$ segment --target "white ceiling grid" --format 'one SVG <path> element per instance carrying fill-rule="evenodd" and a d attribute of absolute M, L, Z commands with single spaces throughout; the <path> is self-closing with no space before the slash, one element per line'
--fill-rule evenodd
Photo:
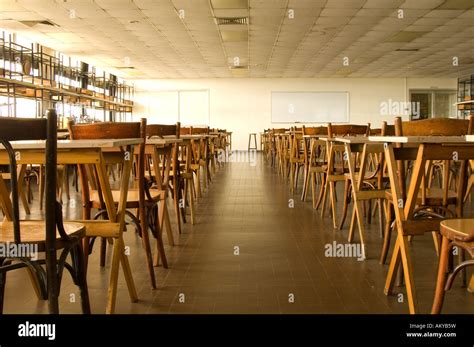
<path fill-rule="evenodd" d="M 49 47 L 81 58 L 103 68 L 114 69 L 123 77 L 144 78 L 206 78 L 239 76 L 252 77 L 403 77 L 407 75 L 425 77 L 455 77 L 474 72 L 474 0 L 0 0 L 0 27 L 17 32 Z M 215 17 L 227 18 L 248 17 L 248 24 L 217 25 Z M 36 25 L 31 27 L 21 21 L 49 20 L 58 26 Z M 239 57 L 241 69 L 234 69 L 234 57 Z M 458 57 L 460 66 L 452 66 L 453 57 Z M 398 18 L 399 10 L 403 10 L 403 19 Z M 350 62 L 348 66 L 342 65 L 345 58 Z M 294 18 L 289 18 L 289 10 L 293 10 Z"/>

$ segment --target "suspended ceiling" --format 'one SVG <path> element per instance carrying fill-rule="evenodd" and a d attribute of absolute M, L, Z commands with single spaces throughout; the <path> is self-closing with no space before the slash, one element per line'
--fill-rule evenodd
<path fill-rule="evenodd" d="M 77 56 L 95 65 L 115 71 L 122 77 L 135 78 L 206 78 L 229 77 L 457 77 L 474 72 L 474 0 L 222 0 L 0 0 L 0 27 L 67 54 Z M 55 25 L 36 24 L 45 20 Z"/>

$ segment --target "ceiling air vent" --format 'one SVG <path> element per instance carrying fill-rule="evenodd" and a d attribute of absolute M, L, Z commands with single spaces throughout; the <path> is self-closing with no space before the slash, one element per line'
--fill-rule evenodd
<path fill-rule="evenodd" d="M 56 27 L 60 27 L 58 25 L 48 20 L 23 20 L 19 22 L 29 27 L 33 27 L 39 24 L 44 25 Z"/>
<path fill-rule="evenodd" d="M 228 17 L 217 17 L 216 19 L 216 23 L 219 25 L 247 25 L 248 23 L 248 18 L 246 17 L 232 17 L 234 18 Z"/>

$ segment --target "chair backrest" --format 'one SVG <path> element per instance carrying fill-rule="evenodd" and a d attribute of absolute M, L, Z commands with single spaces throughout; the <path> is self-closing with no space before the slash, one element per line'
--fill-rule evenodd
<path fill-rule="evenodd" d="M 385 121 L 382 123 L 381 134 L 379 135 L 384 136 L 395 136 L 395 126 L 393 125 L 388 125 L 386 121 Z"/>
<path fill-rule="evenodd" d="M 121 122 L 107 122 L 87 124 L 73 124 L 73 122 L 68 122 L 68 128 L 70 133 L 71 139 L 113 139 L 136 138 L 141 137 L 140 134 L 141 123 L 137 122 L 119 123 Z"/>
<path fill-rule="evenodd" d="M 198 135 L 205 134 L 209 134 L 209 127 L 191 127 L 191 135 Z"/>
<path fill-rule="evenodd" d="M 32 140 L 46 140 L 45 161 L 45 170 L 46 192 L 45 194 L 46 246 L 48 250 L 55 249 L 56 229 L 58 229 L 61 237 L 66 239 L 68 238 L 62 226 L 62 210 L 56 199 L 57 146 L 57 115 L 54 109 L 46 111 L 46 119 L 26 119 L 6 118 L 0 117 L 0 142 L 6 150 L 9 160 L 11 191 L 11 198 L 7 195 L 5 182 L 0 176 L 2 191 L 1 202 L 3 206 L 6 217 L 12 221 L 14 234 L 14 243 L 21 243 L 21 239 L 19 209 L 19 194 L 17 176 L 17 156 L 9 141 Z"/>
<path fill-rule="evenodd" d="M 148 124 L 146 127 L 146 136 L 149 138 L 153 136 L 163 137 L 166 136 L 176 136 L 178 139 L 180 136 L 180 130 L 181 132 L 180 122 L 177 122 L 177 123 L 173 125 L 155 124 Z"/>
<path fill-rule="evenodd" d="M 468 134 L 472 134 L 472 115 L 467 120 L 461 119 L 439 118 L 426 119 L 415 121 L 402 121 L 401 117 L 395 117 L 395 134 L 398 136 L 460 136 Z"/>
<path fill-rule="evenodd" d="M 279 134 L 284 133 L 290 129 L 282 128 L 274 128 L 270 130 L 272 131 L 271 132 L 274 134 Z"/>
<path fill-rule="evenodd" d="M 367 125 L 342 124 L 335 125 L 329 123 L 327 129 L 328 127 L 328 137 L 333 138 L 331 137 L 344 136 L 355 136 L 360 135 L 369 136 L 370 132 L 370 123 Z"/>
<path fill-rule="evenodd" d="M 141 188 L 144 184 L 144 161 L 146 141 L 146 119 L 141 118 L 141 122 L 107 122 L 87 124 L 73 124 L 73 122 L 68 122 L 68 128 L 71 139 L 75 140 L 90 139 L 116 139 L 141 138 L 145 141 L 138 147 L 138 164 L 137 177 Z M 103 204 L 103 199 L 99 183 L 94 181 L 96 175 L 88 177 L 86 169 L 84 165 L 78 165 L 80 181 L 81 180 L 83 204 L 89 205 L 90 201 L 89 182 L 93 182 L 99 192 L 99 198 Z M 90 216 L 84 216 L 86 220 Z"/>
<path fill-rule="evenodd" d="M 322 126 L 318 127 L 306 127 L 303 125 L 302 129 L 303 135 L 327 135 L 328 132 L 327 127 Z"/>
<path fill-rule="evenodd" d="M 191 135 L 192 129 L 191 131 L 191 127 L 180 127 L 180 135 Z"/>

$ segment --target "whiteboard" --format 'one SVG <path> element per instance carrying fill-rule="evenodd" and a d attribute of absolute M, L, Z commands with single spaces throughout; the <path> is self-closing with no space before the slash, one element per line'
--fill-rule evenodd
<path fill-rule="evenodd" d="M 297 122 L 304 123 L 344 123 L 349 121 L 349 92 L 271 92 L 271 119 L 272 123 L 293 123 Z"/>
<path fill-rule="evenodd" d="M 148 119 L 148 124 L 173 124 L 180 120 L 182 125 L 208 125 L 210 121 L 209 102 L 210 95 L 209 90 L 162 90 L 164 91 L 135 92 L 134 114 Z"/>

